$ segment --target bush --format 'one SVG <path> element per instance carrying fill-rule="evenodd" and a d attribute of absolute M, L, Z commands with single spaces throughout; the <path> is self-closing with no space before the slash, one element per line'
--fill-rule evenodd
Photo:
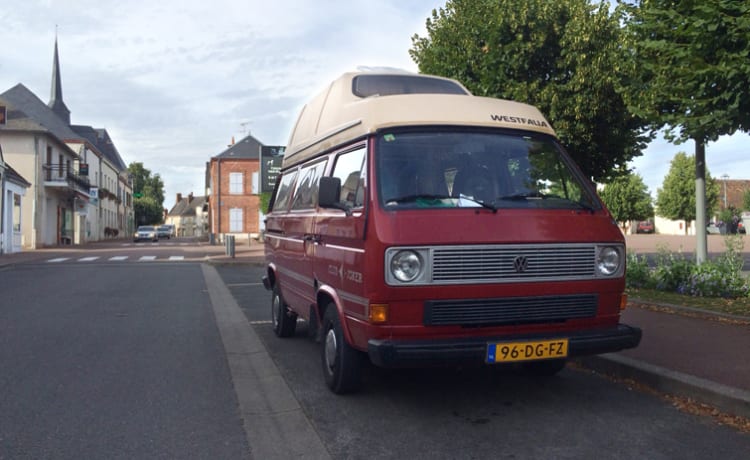
<path fill-rule="evenodd" d="M 742 272 L 744 261 L 742 256 L 743 242 L 742 238 L 738 236 L 726 236 L 725 241 L 726 251 L 714 261 L 707 261 L 700 265 L 680 254 L 676 254 L 665 249 L 660 249 L 657 257 L 656 268 L 651 271 L 645 257 L 640 257 L 632 252 L 628 254 L 627 262 L 626 285 L 630 288 L 652 288 L 694 296 L 731 298 L 746 297 L 750 294 L 750 286 L 747 279 L 743 277 Z"/>
<path fill-rule="evenodd" d="M 630 288 L 645 288 L 650 289 L 654 287 L 653 277 L 649 266 L 645 256 L 640 257 L 636 254 L 630 251 L 627 256 L 626 282 L 626 286 Z"/>

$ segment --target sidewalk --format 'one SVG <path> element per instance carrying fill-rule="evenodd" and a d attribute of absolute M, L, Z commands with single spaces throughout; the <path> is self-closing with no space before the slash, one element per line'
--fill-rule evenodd
<path fill-rule="evenodd" d="M 723 412 L 750 419 L 750 317 L 733 316 L 669 305 L 639 305 L 638 299 L 631 298 L 628 307 L 623 313 L 621 322 L 642 328 L 643 337 L 639 347 L 617 353 L 583 358 L 577 361 L 584 366 L 605 374 L 631 379 L 665 393 L 689 398 L 715 407 Z M 674 252 L 695 253 L 695 236 L 649 235 L 627 235 L 628 250 L 638 253 L 657 253 L 661 247 Z M 708 254 L 724 253 L 725 249 L 723 235 L 708 235 Z M 750 247 L 750 237 L 745 235 L 743 252 L 747 257 Z"/>

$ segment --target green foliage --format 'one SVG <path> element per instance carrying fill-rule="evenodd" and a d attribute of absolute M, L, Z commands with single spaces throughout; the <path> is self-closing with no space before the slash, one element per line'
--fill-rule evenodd
<path fill-rule="evenodd" d="M 628 48 L 636 52 L 631 84 L 634 90 L 628 93 L 630 108 L 640 116 L 650 120 L 653 127 L 668 126 L 668 138 L 678 142 L 693 139 L 701 143 L 717 140 L 719 136 L 750 128 L 750 51 L 750 2 L 727 0 L 678 1 L 671 0 L 641 0 L 635 5 L 625 5 L 622 10 L 627 12 Z"/>
<path fill-rule="evenodd" d="M 625 228 L 626 222 L 633 220 L 646 220 L 654 217 L 654 210 L 651 196 L 641 176 L 637 174 L 630 173 L 616 178 L 611 182 L 605 185 L 601 191 L 600 196 L 615 219 Z"/>
<path fill-rule="evenodd" d="M 134 203 L 135 221 L 136 225 L 155 225 L 163 222 L 164 215 L 163 214 L 163 210 L 160 204 L 150 197 L 145 197 L 141 198 L 135 198 Z"/>
<path fill-rule="evenodd" d="M 748 211 L 750 211 L 750 190 L 746 190 L 743 195 L 743 210 Z"/>
<path fill-rule="evenodd" d="M 642 288 L 653 289 L 655 285 L 648 262 L 645 256 L 639 256 L 635 253 L 629 252 L 627 256 L 626 285 L 629 288 Z"/>
<path fill-rule="evenodd" d="M 143 166 L 143 163 L 137 162 L 133 162 L 128 167 L 128 171 L 133 179 L 133 191 L 134 195 L 139 194 L 144 198 L 151 198 L 162 207 L 164 200 L 164 184 L 158 173 L 152 176 L 151 171 Z"/>
<path fill-rule="evenodd" d="M 732 298 L 747 297 L 750 293 L 750 287 L 747 280 L 742 274 L 744 260 L 742 255 L 743 241 L 740 236 L 727 236 L 725 240 L 726 252 L 716 259 L 699 265 L 689 258 L 661 249 L 657 258 L 656 268 L 652 270 L 648 265 L 646 258 L 632 253 L 628 254 L 626 284 L 628 288 L 649 289 L 672 292 L 690 296 Z"/>
<path fill-rule="evenodd" d="M 672 160 L 669 171 L 664 180 L 662 188 L 657 190 L 656 206 L 658 215 L 674 220 L 684 220 L 686 232 L 689 225 L 696 217 L 695 157 L 689 156 L 683 152 L 678 152 Z M 711 177 L 706 170 L 706 215 L 712 215 L 718 201 L 721 187 Z"/>
<path fill-rule="evenodd" d="M 143 163 L 137 162 L 133 162 L 128 167 L 128 171 L 132 178 L 133 182 L 134 204 L 135 219 L 136 225 L 141 225 L 154 224 L 163 222 L 164 185 L 159 174 L 151 175 L 151 171 L 143 166 Z"/>
<path fill-rule="evenodd" d="M 607 3 L 593 4 L 586 0 L 561 0 L 553 2 L 546 0 L 448 0 L 445 7 L 435 10 L 426 23 L 427 37 L 413 36 L 410 54 L 423 73 L 442 75 L 460 80 L 476 95 L 516 100 L 537 106 L 551 120 L 562 142 L 585 173 L 596 181 L 608 179 L 622 170 L 629 160 L 642 154 L 648 140 L 642 133 L 643 122 L 628 111 L 622 92 L 627 90 L 626 63 L 632 55 L 625 49 L 618 15 L 610 13 Z"/>
<path fill-rule="evenodd" d="M 264 192 L 260 194 L 260 209 L 263 213 L 267 213 L 272 194 L 272 192 Z"/>

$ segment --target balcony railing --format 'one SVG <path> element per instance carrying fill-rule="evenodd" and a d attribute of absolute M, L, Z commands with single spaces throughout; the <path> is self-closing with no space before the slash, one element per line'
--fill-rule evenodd
<path fill-rule="evenodd" d="M 80 175 L 63 165 L 43 165 L 44 176 L 45 180 L 45 186 L 58 187 L 67 187 L 85 194 L 88 195 L 90 190 L 90 182 L 88 178 Z"/>

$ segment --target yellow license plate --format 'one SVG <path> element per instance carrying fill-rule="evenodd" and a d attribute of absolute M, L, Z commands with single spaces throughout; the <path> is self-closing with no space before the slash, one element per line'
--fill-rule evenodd
<path fill-rule="evenodd" d="M 487 363 L 501 363 L 525 361 L 559 358 L 563 358 L 568 356 L 568 338 L 561 339 L 537 341 L 515 342 L 507 342 L 489 343 L 487 347 L 487 354 L 486 359 Z"/>

